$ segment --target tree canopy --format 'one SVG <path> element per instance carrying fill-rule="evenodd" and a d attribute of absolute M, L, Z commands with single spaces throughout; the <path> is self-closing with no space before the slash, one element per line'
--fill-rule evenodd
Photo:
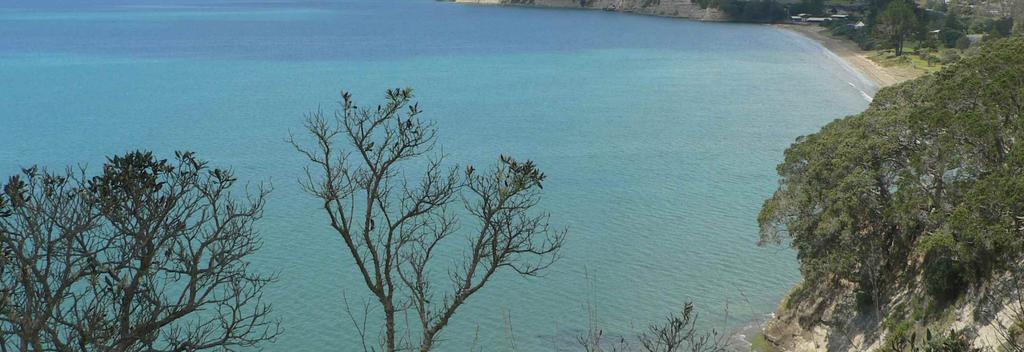
<path fill-rule="evenodd" d="M 902 55 L 904 42 L 912 33 L 920 27 L 920 22 L 915 11 L 915 5 L 903 0 L 894 0 L 888 4 L 884 11 L 878 16 L 878 30 L 890 41 L 894 48 L 897 56 Z"/>
<path fill-rule="evenodd" d="M 886 285 L 908 270 L 922 270 L 933 296 L 948 299 L 962 292 L 965 283 L 980 281 L 1021 255 L 1024 220 L 1024 148 L 1018 144 L 1024 137 L 1024 38 L 1014 37 L 986 43 L 980 53 L 962 60 L 937 73 L 880 91 L 866 112 L 832 122 L 817 133 L 799 138 L 785 153 L 785 160 L 778 168 L 780 187 L 765 203 L 759 217 L 763 243 L 789 242 L 798 252 L 802 272 L 808 282 L 852 281 L 876 300 L 890 293 Z M 907 268 L 908 262 L 924 265 Z"/>
<path fill-rule="evenodd" d="M 531 277 L 540 274 L 556 261 L 565 239 L 565 231 L 550 228 L 547 213 L 537 209 L 545 176 L 532 161 L 521 161 L 502 155 L 493 167 L 479 170 L 468 164 L 461 173 L 456 166 L 444 167 L 444 155 L 431 158 L 436 142 L 437 131 L 433 122 L 421 119 L 419 105 L 413 102 L 412 89 L 388 89 L 385 103 L 374 108 L 358 108 L 349 93 L 342 92 L 341 108 L 330 119 L 318 110 L 307 117 L 306 129 L 313 142 L 304 144 L 292 139 L 292 145 L 309 161 L 302 187 L 318 200 L 333 232 L 342 239 L 369 292 L 380 305 L 383 323 L 380 340 L 370 341 L 365 326 L 359 328 L 364 350 L 398 351 L 417 350 L 424 352 L 433 350 L 442 332 L 463 305 L 502 271 Z M 464 237 L 462 258 L 456 259 L 439 253 L 441 248 L 457 241 L 457 237 Z M 423 162 L 425 168 L 419 177 L 406 177 L 408 170 L 415 170 L 415 161 Z M 414 315 L 416 322 L 401 318 L 407 314 Z M 460 218 L 457 212 L 461 207 L 465 216 Z"/>
<path fill-rule="evenodd" d="M 225 350 L 256 346 L 261 342 L 272 340 L 281 332 L 278 321 L 270 317 L 271 306 L 262 299 L 263 288 L 275 280 L 274 276 L 256 273 L 248 262 L 262 244 L 253 224 L 261 217 L 267 191 L 261 189 L 238 200 L 231 192 L 237 180 L 229 170 L 211 168 L 189 152 L 178 153 L 173 161 L 158 159 L 148 152 L 134 152 L 109 159 L 98 176 L 88 177 L 85 171 L 52 172 L 32 166 L 10 177 L 0 193 L 0 351 L 174 351 Z"/>

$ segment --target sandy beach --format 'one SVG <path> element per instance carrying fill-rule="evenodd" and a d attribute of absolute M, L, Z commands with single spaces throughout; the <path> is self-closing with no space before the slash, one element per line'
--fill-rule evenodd
<path fill-rule="evenodd" d="M 911 68 L 905 67 L 885 67 L 868 58 L 869 52 L 860 49 L 856 43 L 846 39 L 831 36 L 826 28 L 816 25 L 780 24 L 774 24 L 778 28 L 797 33 L 818 43 L 842 59 L 849 65 L 875 84 L 879 89 L 919 77 L 921 73 Z M 492 5 L 500 4 L 501 0 L 454 0 L 455 3 L 469 4 Z"/>
<path fill-rule="evenodd" d="M 920 74 L 912 69 L 904 67 L 885 67 L 878 64 L 868 58 L 868 52 L 862 50 L 852 41 L 831 36 L 824 27 L 813 25 L 802 25 L 778 24 L 778 28 L 795 32 L 819 43 L 845 61 L 852 67 L 874 82 L 880 87 L 886 87 L 918 77 Z"/>

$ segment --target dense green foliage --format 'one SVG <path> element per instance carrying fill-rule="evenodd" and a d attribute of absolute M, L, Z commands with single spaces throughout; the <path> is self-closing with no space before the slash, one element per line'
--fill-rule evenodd
<path fill-rule="evenodd" d="M 702 8 L 716 8 L 721 11 L 733 21 L 750 22 L 761 22 L 765 23 L 780 22 L 787 19 L 787 10 L 781 4 L 774 0 L 694 0 Z M 803 0 L 803 2 L 810 2 L 824 4 L 819 0 Z"/>
<path fill-rule="evenodd" d="M 965 36 L 969 34 L 981 35 L 987 41 L 1010 36 L 1015 29 L 1019 30 L 1024 14 L 1011 17 L 1002 17 L 991 12 L 960 5 L 954 0 L 947 4 L 944 0 L 927 1 L 923 8 L 918 6 L 918 1 L 902 0 L 869 0 L 862 16 L 854 16 L 855 20 L 864 22 L 865 28 L 851 28 L 853 22 L 837 21 L 827 24 L 833 34 L 851 39 L 864 50 L 883 49 L 894 49 L 900 55 L 906 42 L 911 43 L 912 47 L 934 49 L 940 46 L 951 49 L 966 49 L 973 43 Z M 790 9 L 803 9 L 803 4 L 811 0 L 803 0 L 800 4 L 792 5 Z M 1024 7 L 1024 1 L 1020 1 L 1020 6 Z"/>
<path fill-rule="evenodd" d="M 737 21 L 750 22 L 778 22 L 787 18 L 786 9 L 776 1 L 770 0 L 716 0 L 715 3 L 719 9 L 732 19 Z"/>
<path fill-rule="evenodd" d="M 803 13 L 815 15 L 825 15 L 825 0 L 802 0 L 797 3 L 789 5 L 789 14 L 799 14 Z"/>
<path fill-rule="evenodd" d="M 785 161 L 777 168 L 781 177 L 779 189 L 763 206 L 759 219 L 763 243 L 789 242 L 796 250 L 806 282 L 851 281 L 875 300 L 893 292 L 886 291 L 900 274 L 922 271 L 932 296 L 944 300 L 955 298 L 968 284 L 976 283 L 1021 255 L 1024 220 L 1024 147 L 1018 144 L 1024 137 L 1024 38 L 1016 37 L 987 42 L 978 54 L 969 56 L 935 74 L 880 91 L 867 111 L 830 123 L 817 133 L 799 138 L 785 153 Z"/>
<path fill-rule="evenodd" d="M 897 56 L 902 55 L 905 40 L 914 32 L 920 30 L 920 23 L 913 4 L 903 0 L 897 0 L 889 3 L 883 12 L 879 15 L 878 22 L 878 30 L 895 50 Z"/>
<path fill-rule="evenodd" d="M 960 31 L 951 29 L 940 32 L 939 36 L 943 44 L 948 48 L 957 48 L 960 42 L 967 39 L 964 33 Z"/>
<path fill-rule="evenodd" d="M 9 177 L 0 190 L 0 351 L 52 351 L 56 352 L 227 351 L 255 348 L 266 342 L 273 342 L 282 331 L 269 303 L 263 299 L 264 289 L 276 280 L 276 275 L 261 274 L 249 263 L 263 244 L 255 224 L 262 216 L 268 191 L 257 184 L 238 193 L 238 181 L 230 170 L 213 168 L 190 152 L 176 152 L 173 160 L 157 159 L 152 153 L 136 151 L 110 158 L 93 177 L 84 168 L 53 171 L 31 166 Z"/>
<path fill-rule="evenodd" d="M 927 11 L 918 7 L 915 2 L 904 0 L 873 0 L 867 2 L 867 7 L 862 17 L 856 19 L 865 23 L 866 27 L 858 29 L 851 28 L 849 22 L 839 21 L 828 24 L 834 35 L 846 37 L 857 43 L 862 49 L 869 50 L 880 48 L 902 49 L 903 41 L 910 39 L 915 39 L 923 42 L 934 37 L 926 35 L 926 31 L 934 27 L 940 27 L 942 23 L 934 24 Z"/>

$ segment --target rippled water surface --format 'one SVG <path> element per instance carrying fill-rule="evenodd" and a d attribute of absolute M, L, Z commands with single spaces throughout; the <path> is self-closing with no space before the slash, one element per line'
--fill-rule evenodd
<path fill-rule="evenodd" d="M 281 1 L 83 1 L 49 2 L 9 0 L 0 3 L 0 169 L 5 176 L 30 163 L 57 167 L 82 161 L 96 167 L 109 155 L 143 147 L 169 157 L 172 150 L 190 149 L 217 165 L 233 167 L 244 180 L 273 182 L 274 190 L 261 228 L 266 244 L 254 264 L 280 273 L 282 279 L 268 294 L 288 331 L 269 351 L 349 350 L 358 339 L 343 310 L 342 295 L 357 303 L 366 296 L 340 240 L 330 234 L 316 204 L 296 187 L 303 163 L 284 141 L 289 131 L 301 129 L 303 114 L 318 107 L 333 108 L 339 88 L 351 89 L 363 104 L 378 103 L 387 87 L 414 86 L 426 117 L 439 123 L 443 148 L 453 162 L 489 164 L 501 153 L 536 160 L 548 175 L 544 205 L 555 223 L 571 230 L 564 258 L 543 277 L 527 280 L 502 275 L 467 305 L 444 336 L 441 350 L 464 351 L 476 342 L 487 350 L 506 350 L 541 351 L 571 346 L 575 336 L 589 324 L 587 305 L 607 335 L 631 333 L 693 300 L 708 325 L 730 330 L 773 310 L 785 291 L 799 279 L 792 251 L 757 247 L 756 213 L 776 183 L 773 169 L 794 137 L 815 131 L 830 120 L 865 109 L 865 84 L 813 43 L 769 26 L 711 23 L 595 12 L 463 6 L 426 0 Z"/>

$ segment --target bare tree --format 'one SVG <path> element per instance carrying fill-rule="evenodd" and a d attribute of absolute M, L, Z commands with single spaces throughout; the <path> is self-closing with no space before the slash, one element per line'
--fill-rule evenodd
<path fill-rule="evenodd" d="M 687 303 L 679 314 L 669 316 L 663 324 L 653 324 L 648 327 L 648 331 L 642 333 L 637 337 L 643 349 L 648 352 L 725 352 L 725 339 L 721 338 L 716 331 L 704 332 L 697 331 L 696 324 L 698 316 L 691 303 Z"/>
<path fill-rule="evenodd" d="M 665 321 L 659 324 L 650 324 L 646 330 L 636 335 L 634 339 L 640 347 L 636 348 L 623 337 L 613 339 L 611 343 L 605 343 L 603 331 L 592 326 L 585 335 L 578 336 L 577 341 L 586 352 L 618 352 L 633 351 L 656 352 L 723 352 L 728 350 L 728 344 L 727 339 L 714 330 L 704 332 L 697 328 L 698 315 L 695 311 L 692 303 L 686 303 L 680 313 L 669 316 Z"/>
<path fill-rule="evenodd" d="M 151 153 L 135 152 L 109 159 L 99 176 L 88 178 L 82 170 L 53 173 L 33 167 L 11 177 L 0 196 L 0 343 L 2 351 L 164 351 L 231 350 L 274 339 L 280 332 L 278 321 L 270 319 L 271 306 L 262 301 L 262 289 L 275 278 L 251 272 L 248 259 L 262 244 L 252 224 L 260 218 L 267 191 L 261 188 L 244 201 L 233 200 L 230 189 L 237 181 L 228 170 L 212 169 L 189 153 L 177 153 L 174 162 L 155 159 Z"/>
<path fill-rule="evenodd" d="M 357 107 L 349 93 L 343 91 L 340 109 L 329 119 L 320 110 L 307 116 L 306 130 L 314 141 L 310 147 L 291 138 L 290 142 L 310 161 L 302 187 L 320 201 L 332 229 L 344 242 L 366 287 L 379 304 L 383 312 L 381 348 L 386 351 L 407 350 L 430 351 L 458 309 L 500 271 L 507 270 L 526 276 L 538 275 L 556 260 L 566 232 L 549 229 L 548 214 L 536 211 L 544 176 L 532 162 L 520 162 L 503 155 L 494 169 L 477 173 L 472 165 L 462 172 L 456 167 L 443 167 L 443 157 L 431 158 L 436 136 L 435 124 L 419 119 L 421 111 L 412 100 L 412 89 L 388 89 L 386 103 L 369 109 Z M 473 226 L 464 233 L 467 240 L 460 259 L 456 249 L 447 248 L 440 254 L 442 243 L 460 231 L 460 219 L 473 219 Z M 400 333 L 396 317 L 405 312 L 413 312 L 417 321 Z M 436 271 L 446 272 L 449 285 L 437 284 L 445 278 Z M 423 170 L 418 177 L 406 177 L 413 170 Z"/>
<path fill-rule="evenodd" d="M 603 329 L 590 327 L 585 334 L 577 336 L 577 343 L 582 347 L 585 352 L 625 352 L 630 351 L 630 344 L 626 341 L 625 337 L 620 336 L 609 341 L 605 340 L 606 336 L 605 337 Z"/>

